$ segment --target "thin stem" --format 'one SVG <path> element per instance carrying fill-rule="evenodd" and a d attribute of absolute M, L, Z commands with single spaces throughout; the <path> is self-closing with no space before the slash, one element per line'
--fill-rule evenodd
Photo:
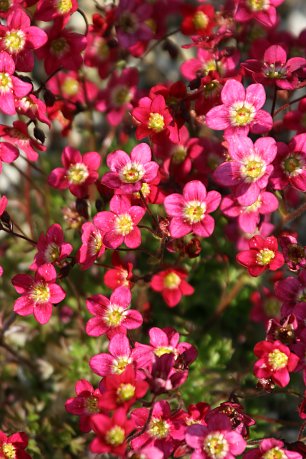
<path fill-rule="evenodd" d="M 14 232 L 16 231 L 10 230 L 9 230 L 5 228 L 1 225 L 0 226 L 0 230 L 1 230 L 9 234 L 17 237 L 27 241 L 28 242 L 33 245 L 36 246 L 37 242 L 32 239 L 28 238 L 28 237 L 21 234 Z"/>
<path fill-rule="evenodd" d="M 273 101 L 272 100 L 271 115 L 273 118 L 274 114 L 277 98 L 277 88 L 275 84 L 274 88 Z"/>
<path fill-rule="evenodd" d="M 277 110 L 274 113 L 273 117 L 276 117 L 280 112 L 285 110 L 290 107 L 290 105 L 294 104 L 294 103 L 298 102 L 306 97 L 306 95 L 304 95 L 290 101 L 282 106 Z"/>
<path fill-rule="evenodd" d="M 141 200 L 147 210 L 153 221 L 156 228 L 159 228 L 159 224 L 157 219 L 153 214 L 147 203 L 142 191 L 140 190 L 139 189 L 139 194 L 141 198 Z"/>
<path fill-rule="evenodd" d="M 85 31 L 85 35 L 87 35 L 88 34 L 89 26 L 87 18 L 85 14 L 82 10 L 78 8 L 76 11 L 83 17 L 86 27 Z"/>

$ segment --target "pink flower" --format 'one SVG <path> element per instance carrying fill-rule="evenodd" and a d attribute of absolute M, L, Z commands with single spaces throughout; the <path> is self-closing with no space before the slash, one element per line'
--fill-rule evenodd
<path fill-rule="evenodd" d="M 198 35 L 205 36 L 209 35 L 215 23 L 214 16 L 215 18 L 215 11 L 212 5 L 208 4 L 197 6 L 188 5 L 184 4 L 182 8 L 183 22 L 182 20 L 181 29 L 182 33 L 186 35 Z"/>
<path fill-rule="evenodd" d="M 31 18 L 20 8 L 12 10 L 8 15 L 7 20 L 7 25 L 0 25 L 0 49 L 9 53 L 15 62 L 16 70 L 21 71 L 28 72 L 32 71 L 34 64 L 34 58 L 32 50 L 40 48 L 46 43 L 48 38 L 46 33 L 40 27 L 31 26 Z"/>
<path fill-rule="evenodd" d="M 0 430 L 0 452 L 1 456 L 5 459 L 11 459 L 9 458 L 18 459 L 31 459 L 31 456 L 25 452 L 25 449 L 28 445 L 28 439 L 27 435 L 23 432 L 17 432 L 9 436 L 7 436 L 4 432 Z"/>
<path fill-rule="evenodd" d="M 242 436 L 237 432 L 232 430 L 231 422 L 228 417 L 223 414 L 217 413 L 209 418 L 207 422 L 207 426 L 196 424 L 189 427 L 186 434 L 186 441 L 189 446 L 194 449 L 191 459 L 218 459 L 222 457 L 222 459 L 232 459 L 242 453 L 246 447 L 246 443 Z"/>
<path fill-rule="evenodd" d="M 150 286 L 154 291 L 161 292 L 164 300 L 169 307 L 173 307 L 177 305 L 181 300 L 183 296 L 188 296 L 194 294 L 194 288 L 186 281 L 187 273 L 183 270 L 170 268 L 153 275 L 150 284 Z"/>
<path fill-rule="evenodd" d="M 69 256 L 73 248 L 71 244 L 64 242 L 64 234 L 63 230 L 59 224 L 52 224 L 48 229 L 46 235 L 42 233 L 39 238 L 37 244 L 37 248 L 38 252 L 35 256 L 34 261 L 30 267 L 30 269 L 37 270 L 38 266 L 48 263 L 56 263 L 61 261 Z"/>
<path fill-rule="evenodd" d="M 183 189 L 183 195 L 175 193 L 168 196 L 164 199 L 164 204 L 167 214 L 172 217 L 169 228 L 172 238 L 180 238 L 192 232 L 197 235 L 203 237 L 208 237 L 213 233 L 215 224 L 214 219 L 208 214 L 216 210 L 220 203 L 221 199 L 221 195 L 216 191 L 211 191 L 207 193 L 204 184 L 196 180 L 187 183 Z"/>
<path fill-rule="evenodd" d="M 191 81 L 199 77 L 208 75 L 210 71 L 211 72 L 218 72 L 219 75 L 223 77 L 228 77 L 236 72 L 237 67 L 239 63 L 240 57 L 238 50 L 229 55 L 224 55 L 220 52 L 214 52 L 201 48 L 200 47 L 197 51 L 197 57 L 187 60 L 182 64 L 181 69 L 182 74 L 186 79 Z"/>
<path fill-rule="evenodd" d="M 257 139 L 254 145 L 250 138 L 245 136 L 234 136 L 228 139 L 228 147 L 231 160 L 223 163 L 216 168 L 213 177 L 217 183 L 225 186 L 234 187 L 233 193 L 240 205 L 249 206 L 255 203 L 259 197 L 260 191 L 266 188 L 270 176 L 273 170 L 272 162 L 277 154 L 277 148 L 275 140 L 271 137 L 264 137 Z"/>
<path fill-rule="evenodd" d="M 127 420 L 127 415 L 124 408 L 118 408 L 110 417 L 104 414 L 99 414 L 93 415 L 91 422 L 91 426 L 96 436 L 90 444 L 90 452 L 101 454 L 104 453 L 109 453 L 114 456 L 120 458 L 126 457 L 127 441 L 127 437 L 134 428 L 134 422 L 130 420 Z"/>
<path fill-rule="evenodd" d="M 12 115 L 16 114 L 15 102 L 15 98 L 20 98 L 25 96 L 31 92 L 32 88 L 32 84 L 24 81 L 15 76 L 14 77 L 15 69 L 15 65 L 14 61 L 10 55 L 3 51 L 0 54 L 0 109 L 3 113 L 8 115 Z"/>
<path fill-rule="evenodd" d="M 75 387 L 76 397 L 68 399 L 65 403 L 65 408 L 67 412 L 75 415 L 80 416 L 80 430 L 83 432 L 89 432 L 91 428 L 90 422 L 93 415 L 101 412 L 99 405 L 99 401 L 103 397 L 99 389 L 94 389 L 92 385 L 85 379 L 81 379 L 76 383 Z"/>
<path fill-rule="evenodd" d="M 6 142 L 1 142 L 0 145 L 0 175 L 2 171 L 2 162 L 9 163 L 11 163 L 17 159 L 19 155 L 19 152 L 17 148 L 10 143 Z"/>
<path fill-rule="evenodd" d="M 35 19 L 48 22 L 55 19 L 60 17 L 64 17 L 68 21 L 73 13 L 77 10 L 78 6 L 78 0 L 39 0 L 36 7 L 35 14 Z"/>
<path fill-rule="evenodd" d="M 298 190 L 305 192 L 306 190 L 306 132 L 293 137 L 288 146 L 282 142 L 277 143 L 278 148 L 277 155 L 274 162 L 274 171 L 271 177 L 271 182 L 274 188 L 278 190 L 283 189 L 289 184 Z"/>
<path fill-rule="evenodd" d="M 100 408 L 107 410 L 113 410 L 121 406 L 125 407 L 127 409 L 133 405 L 137 400 L 145 396 L 149 387 L 148 383 L 138 378 L 133 365 L 128 365 L 123 373 L 116 375 L 108 375 L 100 382 L 100 389 L 103 394 L 103 396 L 99 404 Z"/>
<path fill-rule="evenodd" d="M 120 286 L 125 286 L 131 288 L 132 284 L 131 280 L 133 276 L 133 265 L 130 261 L 125 262 L 120 259 L 118 252 L 113 252 L 112 257 L 112 265 L 114 268 L 106 271 L 104 275 L 104 283 L 109 289 L 113 290 Z"/>
<path fill-rule="evenodd" d="M 8 200 L 6 196 L 2 196 L 0 199 L 0 217 L 2 216 L 7 206 L 8 202 Z"/>
<path fill-rule="evenodd" d="M 51 91 L 54 96 L 58 96 L 59 99 L 64 100 L 66 109 L 69 104 L 74 104 L 74 110 L 76 104 L 86 104 L 86 95 L 90 101 L 91 100 L 96 99 L 98 92 L 98 88 L 93 82 L 88 79 L 84 77 L 84 81 L 81 81 L 80 76 L 77 71 L 71 71 L 73 70 L 64 72 L 62 71 L 56 73 L 47 83 L 47 88 Z"/>
<path fill-rule="evenodd" d="M 174 417 L 171 413 L 170 404 L 166 401 L 162 400 L 154 404 L 150 421 L 149 422 L 146 431 L 132 440 L 131 444 L 133 449 L 137 450 L 145 446 L 153 446 L 163 451 L 165 458 L 168 458 L 178 444 L 178 440 L 182 440 L 184 437 L 184 433 L 185 427 L 182 421 L 178 416 Z M 145 425 L 149 415 L 149 408 L 137 408 L 130 414 L 137 428 L 141 429 Z"/>
<path fill-rule="evenodd" d="M 279 45 L 273 45 L 266 49 L 262 61 L 254 59 L 250 59 L 243 62 L 242 66 L 251 72 L 253 78 L 256 82 L 266 84 L 273 84 L 282 89 L 292 90 L 296 88 L 299 83 L 298 74 L 298 70 L 299 70 L 306 65 L 306 59 L 299 57 L 290 58 L 287 62 L 287 54 L 284 48 Z"/>
<path fill-rule="evenodd" d="M 87 308 L 95 317 L 89 320 L 86 327 L 86 333 L 91 336 L 98 336 L 105 334 L 109 337 L 111 337 L 118 333 L 126 334 L 127 330 L 139 328 L 142 324 L 143 319 L 141 315 L 138 311 L 128 309 L 131 302 L 131 291 L 126 287 L 122 286 L 114 290 L 109 299 L 102 295 L 95 295 L 89 298 L 86 302 Z"/>
<path fill-rule="evenodd" d="M 276 25 L 277 21 L 277 14 L 276 7 L 283 3 L 284 0 L 267 0 L 262 2 L 258 2 L 258 0 L 234 0 L 237 6 L 234 17 L 236 21 L 243 22 L 247 22 L 253 19 L 257 20 L 261 24 L 266 27 L 272 27 Z"/>
<path fill-rule="evenodd" d="M 81 269 L 85 270 L 92 266 L 95 261 L 103 255 L 105 251 L 105 247 L 103 243 L 103 232 L 91 222 L 87 222 L 82 225 L 82 236 L 81 234 L 82 245 L 79 250 L 77 254 L 77 262 L 81 265 Z"/>
<path fill-rule="evenodd" d="M 0 135 L 4 141 L 6 140 L 22 150 L 26 154 L 28 161 L 36 161 L 38 158 L 38 154 L 36 150 L 43 151 L 47 150 L 45 146 L 38 142 L 29 135 L 28 130 L 26 123 L 19 121 L 14 121 L 12 126 L 0 125 Z"/>
<path fill-rule="evenodd" d="M 278 299 L 282 302 L 282 314 L 285 315 L 293 313 L 296 307 L 306 308 L 306 300 L 305 296 L 306 286 L 306 270 L 302 270 L 297 278 L 291 276 L 281 280 L 275 283 L 275 294 Z"/>
<path fill-rule="evenodd" d="M 130 48 L 138 42 L 148 42 L 153 36 L 153 32 L 146 21 L 150 19 L 152 14 L 152 8 L 150 5 L 134 0 L 120 0 L 115 16 L 117 22 L 116 29 L 118 40 L 120 44 L 123 48 Z"/>
<path fill-rule="evenodd" d="M 302 459 L 302 455 L 297 452 L 290 450 L 284 448 L 284 442 L 280 440 L 272 438 L 266 438 L 260 442 L 259 448 L 256 448 L 249 451 L 243 456 L 243 459 L 260 459 L 264 458 L 271 459 L 277 458 L 284 459 Z"/>
<path fill-rule="evenodd" d="M 47 115 L 47 111 L 46 104 L 38 98 L 33 94 L 28 95 L 15 101 L 16 106 L 16 110 L 18 114 L 26 115 L 29 118 L 34 121 L 37 119 L 43 123 L 47 124 L 50 128 L 51 122 Z"/>
<path fill-rule="evenodd" d="M 272 236 L 270 237 L 264 238 L 260 236 L 255 236 L 248 241 L 249 245 L 249 250 L 239 252 L 236 257 L 237 261 L 248 269 L 249 274 L 254 277 L 258 276 L 268 269 L 272 271 L 278 270 L 284 263 L 284 257 L 278 250 L 278 243 L 276 238 Z"/>
<path fill-rule="evenodd" d="M 259 341 L 254 348 L 254 354 L 259 358 L 254 365 L 254 375 L 260 379 L 265 378 L 263 379 L 271 378 L 273 382 L 282 387 L 288 386 L 290 379 L 289 372 L 294 371 L 299 361 L 299 357 L 293 353 L 290 352 L 289 348 L 279 341 L 270 342 L 266 341 Z"/>
<path fill-rule="evenodd" d="M 275 211 L 278 207 L 278 201 L 276 197 L 271 192 L 260 191 L 259 195 L 256 201 L 252 204 L 247 206 L 243 206 L 239 204 L 238 200 L 230 196 L 225 196 L 222 201 L 220 208 L 224 215 L 231 217 L 238 217 L 238 223 L 241 230 L 247 233 L 254 233 L 260 221 L 260 215 L 268 215 Z"/>
<path fill-rule="evenodd" d="M 94 218 L 94 224 L 104 232 L 103 243 L 108 247 L 115 249 L 123 243 L 125 243 L 128 248 L 137 248 L 141 243 L 141 234 L 140 229 L 136 226 L 143 217 L 146 210 L 139 206 L 131 206 L 129 199 L 127 197 L 115 195 L 110 202 L 110 211 L 99 212 Z"/>
<path fill-rule="evenodd" d="M 78 70 L 82 64 L 83 60 L 81 52 L 86 48 L 86 37 L 80 34 L 70 31 L 69 29 L 63 28 L 64 24 L 62 17 L 54 20 L 53 26 L 47 29 L 46 30 L 48 37 L 48 42 L 37 51 L 38 58 L 44 61 L 44 65 L 46 73 L 50 74 L 58 69 L 62 67 L 69 70 Z"/>
<path fill-rule="evenodd" d="M 129 194 L 141 190 L 142 183 L 151 183 L 156 178 L 159 167 L 157 163 L 151 160 L 151 148 L 145 143 L 140 143 L 132 149 L 130 156 L 122 150 L 118 150 L 112 153 L 107 156 L 107 166 L 112 170 L 102 177 L 101 183 L 113 189 L 119 190 L 123 193 Z"/>
<path fill-rule="evenodd" d="M 135 96 L 138 80 L 138 72 L 136 68 L 127 68 L 122 71 L 121 76 L 114 72 L 111 77 L 106 88 L 98 94 L 96 106 L 97 110 L 106 113 L 106 118 L 111 126 L 118 126 L 122 121 L 126 113 L 132 109 L 132 102 Z"/>
<path fill-rule="evenodd" d="M 252 84 L 245 89 L 241 83 L 233 79 L 226 81 L 221 93 L 221 99 L 224 105 L 219 105 L 211 109 L 206 115 L 206 123 L 209 128 L 217 130 L 224 130 L 226 136 L 235 134 L 240 135 L 247 135 L 250 130 L 253 133 L 260 134 L 270 130 L 274 124 L 271 115 L 267 112 L 261 109 L 266 100 L 266 95 L 263 85 L 259 84 Z"/>
<path fill-rule="evenodd" d="M 173 123 L 173 119 L 168 109 L 164 96 L 157 94 L 159 95 L 152 95 L 152 98 L 148 97 L 144 97 L 139 100 L 138 105 L 132 112 L 132 115 L 137 122 L 136 137 L 138 140 L 146 137 L 151 137 L 153 142 L 159 143 L 163 142 L 165 138 L 169 137 L 171 141 L 176 142 L 178 139 L 177 127 Z"/>
<path fill-rule="evenodd" d="M 82 156 L 79 151 L 69 146 L 64 148 L 61 158 L 62 163 L 64 167 L 54 169 L 50 174 L 48 178 L 48 182 L 52 187 L 60 189 L 67 189 L 68 187 L 71 193 L 79 198 L 87 197 L 88 193 L 88 186 L 94 183 L 98 178 L 98 171 L 101 161 L 101 156 L 96 152 L 90 152 L 86 153 Z"/>
<path fill-rule="evenodd" d="M 110 340 L 108 348 L 109 353 L 101 353 L 94 356 L 90 359 L 89 364 L 92 371 L 100 376 L 106 376 L 112 374 L 122 374 L 125 370 L 128 365 L 137 362 L 132 353 L 129 341 L 125 334 L 120 333 L 113 336 Z"/>
<path fill-rule="evenodd" d="M 25 316 L 33 314 L 36 320 L 41 324 L 45 324 L 50 320 L 52 312 L 52 305 L 60 302 L 64 299 L 66 295 L 64 291 L 60 286 L 56 284 L 56 271 L 52 264 L 45 264 L 37 268 L 34 279 L 30 276 L 25 274 L 17 274 L 12 279 L 12 283 L 17 293 L 23 295 L 14 302 L 14 311 L 21 316 Z"/>

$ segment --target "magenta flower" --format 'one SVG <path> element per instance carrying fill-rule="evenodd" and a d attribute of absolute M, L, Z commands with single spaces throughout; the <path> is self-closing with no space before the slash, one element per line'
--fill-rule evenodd
<path fill-rule="evenodd" d="M 28 72 L 32 71 L 34 64 L 33 50 L 41 47 L 46 43 L 48 38 L 46 33 L 40 27 L 31 26 L 31 18 L 20 8 L 15 8 L 8 14 L 6 26 L 0 24 L 0 49 L 9 53 L 15 62 L 16 70 L 21 71 Z"/>
<path fill-rule="evenodd" d="M 109 353 L 101 353 L 94 356 L 90 359 L 89 364 L 92 371 L 100 376 L 106 376 L 112 374 L 119 374 L 123 373 L 128 365 L 138 361 L 133 357 L 129 341 L 125 334 L 120 333 L 113 336 L 110 340 L 108 348 Z"/>
<path fill-rule="evenodd" d="M 92 441 L 90 445 L 90 452 L 99 454 L 108 453 L 118 458 L 126 458 L 127 440 L 126 442 L 128 436 L 135 427 L 133 421 L 127 419 L 127 414 L 125 408 L 118 408 L 110 417 L 104 414 L 99 414 L 93 415 L 91 422 L 91 426 L 96 436 Z"/>
<path fill-rule="evenodd" d="M 17 159 L 19 155 L 19 152 L 17 148 L 10 143 L 6 142 L 1 142 L 0 145 L 0 175 L 2 171 L 2 162 L 9 163 L 11 163 Z"/>
<path fill-rule="evenodd" d="M 5 195 L 0 198 L 0 217 L 2 216 L 7 206 L 8 202 L 8 200 L 6 196 Z"/>
<path fill-rule="evenodd" d="M 31 92 L 32 88 L 32 84 L 24 81 L 15 76 L 14 77 L 15 69 L 15 65 L 14 61 L 10 55 L 6 52 L 2 51 L 0 54 L 0 109 L 3 113 L 8 115 L 12 115 L 16 114 L 15 98 L 20 98 L 25 96 Z"/>
<path fill-rule="evenodd" d="M 89 320 L 86 327 L 86 333 L 91 336 L 99 336 L 105 334 L 110 338 L 111 337 L 118 333 L 126 334 L 126 330 L 135 329 L 141 326 L 143 319 L 139 311 L 129 309 L 131 301 L 131 292 L 127 287 L 121 286 L 114 290 L 109 299 L 102 295 L 95 295 L 89 298 L 86 302 L 87 308 L 95 317 Z"/>
<path fill-rule="evenodd" d="M 46 104 L 41 100 L 33 94 L 28 95 L 15 101 L 16 105 L 16 110 L 18 114 L 26 115 L 29 118 L 34 121 L 38 119 L 40 122 L 47 124 L 50 128 L 51 124 L 49 117 L 48 119 Z"/>
<path fill-rule="evenodd" d="M 241 22 L 247 22 L 253 19 L 257 20 L 260 24 L 264 26 L 269 28 L 275 26 L 278 18 L 277 15 L 276 7 L 283 3 L 284 0 L 266 0 L 262 1 L 254 0 L 236 0 L 237 7 L 235 13 L 234 17 L 236 21 Z"/>
<path fill-rule="evenodd" d="M 282 316 L 287 315 L 293 313 L 295 307 L 306 308 L 306 299 L 305 295 L 306 287 L 306 270 L 302 270 L 297 278 L 291 276 L 281 280 L 275 283 L 275 294 L 278 299 L 282 302 Z"/>
<path fill-rule="evenodd" d="M 270 176 L 273 170 L 272 162 L 277 154 L 277 148 L 275 140 L 271 137 L 264 137 L 257 139 L 254 145 L 250 138 L 245 136 L 234 136 L 229 139 L 228 147 L 231 160 L 223 163 L 217 167 L 213 176 L 218 184 L 235 188 L 232 192 L 242 206 L 249 206 L 255 203 L 259 197 L 260 191 L 266 188 Z"/>
<path fill-rule="evenodd" d="M 48 22 L 57 18 L 64 18 L 68 21 L 73 13 L 77 10 L 78 6 L 78 0 L 39 0 L 36 7 L 35 14 L 35 20 L 39 20 Z"/>
<path fill-rule="evenodd" d="M 22 121 L 14 121 L 12 126 L 0 125 L 0 135 L 3 140 L 7 140 L 8 142 L 21 149 L 26 155 L 29 161 L 36 161 L 38 158 L 38 154 L 36 150 L 45 151 L 46 147 L 30 136 L 28 132 L 28 128 L 27 124 Z M 0 98 L 1 101 L 1 95 Z"/>
<path fill-rule="evenodd" d="M 17 274 L 12 279 L 12 283 L 17 293 L 23 295 L 14 302 L 14 311 L 21 316 L 26 316 L 33 314 L 36 320 L 41 324 L 45 324 L 50 320 L 52 312 L 52 305 L 60 302 L 64 299 L 66 295 L 64 291 L 60 286 L 56 284 L 56 271 L 52 264 L 45 264 L 37 268 L 34 278 L 25 274 Z"/>
<path fill-rule="evenodd" d="M 152 15 L 152 7 L 148 4 L 143 3 L 136 0 L 121 0 L 116 12 L 116 31 L 119 43 L 124 48 L 130 48 L 138 42 L 141 41 L 148 42 L 153 36 L 153 32 L 147 23 L 147 20 L 151 19 Z"/>
<path fill-rule="evenodd" d="M 141 234 L 140 229 L 136 226 L 143 217 L 145 213 L 145 209 L 139 206 L 131 206 L 129 199 L 125 196 L 114 195 L 110 202 L 110 211 L 99 212 L 94 218 L 94 224 L 104 232 L 103 243 L 108 247 L 115 249 L 123 243 L 125 243 L 128 248 L 137 248 L 141 243 Z"/>
<path fill-rule="evenodd" d="M 299 357 L 293 353 L 290 352 L 290 349 L 279 341 L 270 342 L 268 341 L 259 341 L 254 348 L 254 354 L 259 358 L 254 365 L 254 375 L 260 379 L 264 378 L 265 379 L 271 378 L 274 383 L 282 387 L 288 386 L 290 379 L 289 371 L 290 372 L 294 371 L 299 361 Z"/>
<path fill-rule="evenodd" d="M 76 383 L 75 387 L 76 397 L 68 399 L 65 403 L 65 408 L 67 412 L 76 415 L 80 417 L 80 430 L 83 432 L 89 432 L 91 428 L 90 422 L 93 414 L 101 413 L 99 406 L 99 401 L 103 397 L 99 389 L 94 389 L 92 385 L 85 379 L 81 379 Z"/>
<path fill-rule="evenodd" d="M 142 183 L 151 183 L 157 176 L 159 165 L 155 162 L 151 160 L 151 148 L 145 143 L 140 143 L 133 148 L 130 155 L 120 149 L 112 153 L 107 156 L 107 166 L 112 170 L 102 177 L 101 183 L 112 189 L 120 190 L 123 193 L 129 194 L 141 190 Z"/>
<path fill-rule="evenodd" d="M 46 73 L 50 74 L 58 69 L 62 67 L 69 70 L 78 70 L 84 61 L 81 52 L 86 48 L 86 36 L 73 32 L 69 29 L 63 27 L 65 22 L 62 17 L 54 20 L 53 26 L 45 30 L 48 36 L 48 42 L 42 47 L 37 50 L 37 57 L 43 61 Z"/>
<path fill-rule="evenodd" d="M 266 438 L 260 442 L 259 448 L 253 449 L 244 454 L 243 459 L 260 459 L 264 458 L 271 459 L 302 459 L 302 455 L 295 451 L 285 449 L 283 441 L 273 438 Z"/>
<path fill-rule="evenodd" d="M 106 113 L 106 118 L 111 126 L 118 126 L 121 122 L 125 114 L 132 109 L 132 102 L 135 96 L 138 82 L 138 72 L 136 68 L 127 68 L 122 71 L 121 76 L 114 72 L 111 76 L 109 81 L 107 87 L 98 94 L 96 106 L 97 110 Z"/>
<path fill-rule="evenodd" d="M 87 222 L 82 225 L 82 234 L 81 236 L 82 244 L 77 254 L 77 260 L 83 270 L 88 269 L 99 258 L 100 258 L 105 251 L 105 247 L 103 243 L 103 232 L 92 223 L 91 222 Z"/>
<path fill-rule="evenodd" d="M 54 169 L 50 174 L 48 178 L 48 182 L 52 187 L 60 189 L 67 189 L 68 187 L 71 193 L 79 198 L 87 197 L 88 193 L 88 189 L 89 185 L 94 183 L 98 178 L 98 171 L 101 161 L 101 156 L 96 152 L 90 152 L 86 153 L 82 156 L 79 151 L 69 146 L 64 148 L 61 158 L 62 163 L 64 167 Z"/>
<path fill-rule="evenodd" d="M 207 193 L 204 184 L 196 180 L 187 183 L 183 189 L 183 195 L 175 193 L 168 196 L 164 199 L 164 204 L 167 214 L 172 217 L 169 228 L 172 238 L 180 238 L 192 232 L 197 235 L 203 237 L 208 237 L 213 233 L 215 224 L 214 219 L 208 214 L 216 210 L 220 203 L 221 199 L 221 195 L 216 191 L 211 191 Z"/>
<path fill-rule="evenodd" d="M 226 81 L 221 93 L 221 99 L 224 105 L 219 105 L 211 109 L 206 115 L 206 123 L 209 128 L 217 130 L 224 130 L 226 136 L 235 134 L 240 135 L 246 135 L 250 132 L 260 134 L 269 131 L 273 125 L 273 121 L 271 115 L 267 112 L 261 109 L 267 99 L 263 85 L 259 84 L 252 84 L 245 89 L 241 83 L 233 79 Z"/>
<path fill-rule="evenodd" d="M 207 426 L 196 424 L 189 427 L 186 434 L 186 441 L 189 446 L 194 449 L 191 459 L 232 459 L 242 453 L 246 447 L 246 443 L 242 436 L 237 432 L 232 430 L 232 426 L 228 416 L 218 413 L 211 416 L 207 422 Z"/>
<path fill-rule="evenodd" d="M 46 235 L 42 233 L 39 238 L 37 244 L 37 248 L 38 252 L 35 256 L 34 261 L 30 267 L 30 269 L 37 270 L 38 266 L 48 263 L 52 264 L 61 261 L 69 256 L 73 248 L 71 244 L 64 242 L 64 234 L 63 230 L 59 224 L 52 224 L 48 229 Z"/>
<path fill-rule="evenodd" d="M 24 450 L 28 445 L 28 438 L 25 432 L 17 432 L 9 436 L 8 436 L 0 429 L 0 453 L 2 458 L 7 459 L 31 459 L 31 456 Z"/>
<path fill-rule="evenodd" d="M 284 189 L 289 184 L 298 190 L 305 192 L 306 190 L 306 133 L 302 133 L 293 137 L 288 146 L 282 142 L 278 142 L 277 147 L 277 155 L 274 161 L 274 170 L 271 178 L 271 182 L 276 190 Z"/>
<path fill-rule="evenodd" d="M 153 275 L 150 284 L 150 286 L 154 291 L 161 292 L 164 300 L 169 307 L 173 307 L 177 305 L 181 300 L 184 295 L 188 296 L 194 294 L 194 288 L 186 281 L 187 275 L 185 271 L 178 269 L 174 269 L 170 268 Z"/>
<path fill-rule="evenodd" d="M 276 238 L 272 236 L 264 239 L 262 236 L 255 236 L 248 241 L 249 245 L 249 250 L 239 252 L 236 257 L 237 261 L 248 269 L 249 274 L 254 277 L 258 276 L 268 269 L 272 271 L 278 270 L 284 263 L 284 257 L 278 250 L 278 243 Z"/>
<path fill-rule="evenodd" d="M 238 217 L 238 224 L 242 231 L 251 234 L 255 232 L 260 220 L 260 215 L 268 215 L 275 211 L 278 207 L 278 201 L 274 194 L 266 191 L 260 191 L 258 198 L 253 204 L 246 206 L 242 206 L 237 200 L 230 196 L 225 196 L 222 201 L 220 208 L 224 215 L 231 217 Z"/>
<path fill-rule="evenodd" d="M 299 83 L 298 74 L 298 70 L 299 70 L 306 65 L 306 59 L 299 57 L 293 57 L 287 61 L 287 54 L 284 48 L 279 45 L 272 45 L 266 49 L 262 61 L 254 59 L 249 59 L 243 62 L 242 66 L 250 72 L 255 82 L 266 84 L 273 84 L 282 89 L 292 90 L 296 88 Z"/>

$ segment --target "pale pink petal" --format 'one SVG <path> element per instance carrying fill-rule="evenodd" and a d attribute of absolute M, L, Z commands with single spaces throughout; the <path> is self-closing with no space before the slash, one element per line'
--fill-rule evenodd
<path fill-rule="evenodd" d="M 187 183 L 184 187 L 183 191 L 183 195 L 186 201 L 190 201 L 197 200 L 202 202 L 205 201 L 206 196 L 207 194 L 205 185 L 201 182 L 197 180 L 195 180 Z"/>
<path fill-rule="evenodd" d="M 140 143 L 133 148 L 131 152 L 131 159 L 132 161 L 140 164 L 144 164 L 150 161 L 151 161 L 152 153 L 151 155 L 151 150 L 148 144 L 144 143 Z"/>

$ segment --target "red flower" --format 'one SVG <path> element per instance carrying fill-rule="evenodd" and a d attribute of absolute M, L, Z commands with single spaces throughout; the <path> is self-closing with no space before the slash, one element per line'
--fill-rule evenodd
<path fill-rule="evenodd" d="M 31 456 L 24 451 L 28 444 L 28 440 L 27 435 L 23 432 L 18 432 L 8 436 L 2 431 L 0 429 L 0 457 L 6 459 L 31 459 Z"/>
<path fill-rule="evenodd" d="M 161 292 L 164 300 L 169 307 L 173 307 L 177 305 L 181 300 L 182 296 L 186 295 L 188 296 L 194 294 L 194 288 L 186 281 L 187 275 L 183 270 L 169 268 L 169 269 L 160 272 L 152 277 L 150 285 L 152 289 L 158 292 Z"/>
<path fill-rule="evenodd" d="M 250 275 L 256 277 L 260 275 L 268 269 L 274 271 L 280 268 L 284 263 L 284 257 L 278 250 L 278 246 L 277 239 L 273 236 L 265 238 L 259 236 L 255 236 L 249 240 L 249 250 L 243 251 L 237 254 L 236 258 L 238 262 L 247 268 Z"/>
<path fill-rule="evenodd" d="M 288 385 L 290 380 L 289 372 L 294 371 L 299 361 L 299 357 L 293 353 L 290 352 L 290 349 L 279 341 L 270 342 L 266 341 L 261 341 L 256 344 L 254 348 L 254 353 L 259 359 L 254 366 L 254 375 L 258 378 L 263 379 L 271 378 L 278 386 L 284 387 Z"/>

